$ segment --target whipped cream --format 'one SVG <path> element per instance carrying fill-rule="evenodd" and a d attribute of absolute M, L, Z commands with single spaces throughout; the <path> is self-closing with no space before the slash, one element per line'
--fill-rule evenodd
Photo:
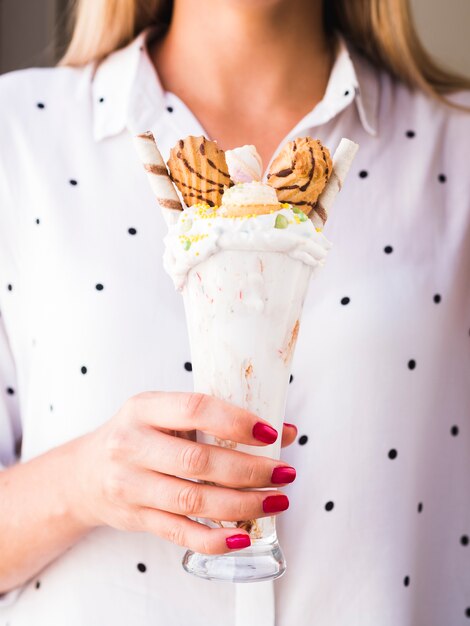
<path fill-rule="evenodd" d="M 276 198 L 276 204 L 270 212 L 261 214 L 238 217 L 229 217 L 223 215 L 223 206 L 219 209 L 200 204 L 186 208 L 180 215 L 178 220 L 169 230 L 165 238 L 164 267 L 172 278 L 177 289 L 181 290 L 184 286 L 188 272 L 195 266 L 221 250 L 249 250 L 282 252 L 314 268 L 323 266 L 326 256 L 331 244 L 326 238 L 301 211 L 287 204 L 279 205 Z M 232 195 L 243 198 L 243 204 L 272 204 L 264 201 L 275 191 L 265 183 L 247 183 L 237 185 L 226 191 L 223 197 L 223 202 Z"/>

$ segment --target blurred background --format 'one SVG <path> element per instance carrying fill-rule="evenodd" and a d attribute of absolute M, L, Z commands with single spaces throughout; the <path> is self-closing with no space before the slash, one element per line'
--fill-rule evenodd
<path fill-rule="evenodd" d="M 68 37 L 67 26 L 67 15 L 73 2 L 69 0 L 0 0 L 0 73 L 31 66 L 54 65 L 64 49 Z M 413 10 L 416 24 L 424 45 L 445 66 L 470 76 L 470 0 L 410 0 Z"/>

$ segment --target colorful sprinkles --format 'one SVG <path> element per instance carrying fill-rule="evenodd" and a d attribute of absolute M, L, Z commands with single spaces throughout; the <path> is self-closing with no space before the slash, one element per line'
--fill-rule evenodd
<path fill-rule="evenodd" d="M 208 234 L 197 234 L 195 235 L 180 235 L 179 238 L 185 250 L 189 250 L 192 244 L 201 240 L 208 237 Z"/>
<path fill-rule="evenodd" d="M 273 223 L 273 227 L 277 229 L 286 229 L 291 224 L 299 224 L 308 220 L 308 216 L 299 208 L 288 203 L 284 202 L 279 205 L 281 209 L 291 209 L 293 213 L 293 220 L 281 213 L 278 214 L 279 209 L 273 209 L 268 212 L 269 214 L 278 213 Z M 193 219 L 188 215 L 183 215 L 181 221 L 179 239 L 184 250 L 189 251 L 194 243 L 201 241 L 209 236 L 207 233 L 190 235 L 189 232 L 193 226 Z M 241 216 L 225 216 L 219 211 L 220 207 L 216 206 L 212 207 L 205 203 L 199 203 L 192 206 L 195 211 L 194 217 L 207 220 L 218 217 L 227 217 L 240 220 L 258 217 L 260 214 L 256 214 Z M 316 232 L 322 232 L 322 229 L 315 227 Z M 194 252 L 195 256 L 199 256 L 199 252 Z M 211 224 L 209 221 L 208 225 L 210 228 Z"/>

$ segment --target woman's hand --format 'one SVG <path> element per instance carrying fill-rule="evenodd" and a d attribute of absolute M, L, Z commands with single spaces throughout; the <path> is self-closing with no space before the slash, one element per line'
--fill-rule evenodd
<path fill-rule="evenodd" d="M 289 504 L 286 496 L 277 491 L 240 491 L 236 489 L 274 488 L 295 480 L 295 470 L 279 461 L 220 447 L 197 443 L 190 438 L 191 431 L 200 430 L 219 438 L 259 447 L 275 441 L 277 433 L 267 422 L 247 411 L 208 395 L 193 393 L 147 392 L 130 398 L 114 417 L 94 432 L 84 437 L 78 450 L 79 516 L 87 526 L 108 525 L 121 530 L 152 532 L 168 540 L 201 553 L 214 554 L 226 552 L 232 547 L 241 547 L 238 539 L 230 541 L 232 535 L 249 535 L 242 529 L 211 529 L 187 518 L 192 516 L 221 521 L 249 520 L 271 515 L 286 509 Z M 284 427 L 283 444 L 288 445 L 296 438 L 296 427 Z M 195 479 L 216 483 L 221 486 L 198 484 Z"/>

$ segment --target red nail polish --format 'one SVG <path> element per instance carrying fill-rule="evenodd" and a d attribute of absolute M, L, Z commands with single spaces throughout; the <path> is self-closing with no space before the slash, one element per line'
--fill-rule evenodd
<path fill-rule="evenodd" d="M 251 545 L 251 541 L 249 535 L 241 534 L 237 534 L 226 538 L 226 543 L 228 548 L 233 550 L 245 548 Z"/>
<path fill-rule="evenodd" d="M 264 513 L 275 513 L 279 512 L 284 511 L 289 507 L 289 501 L 286 495 L 276 495 L 274 496 L 270 496 L 265 499 L 262 504 Z"/>
<path fill-rule="evenodd" d="M 295 480 L 296 476 L 296 471 L 293 467 L 287 466 L 278 466 L 273 469 L 271 479 L 272 484 L 280 484 L 291 483 Z"/>
<path fill-rule="evenodd" d="M 271 444 L 275 442 L 278 436 L 278 434 L 276 430 L 270 426 L 261 422 L 257 422 L 254 426 L 252 432 L 254 438 L 264 443 Z"/>

